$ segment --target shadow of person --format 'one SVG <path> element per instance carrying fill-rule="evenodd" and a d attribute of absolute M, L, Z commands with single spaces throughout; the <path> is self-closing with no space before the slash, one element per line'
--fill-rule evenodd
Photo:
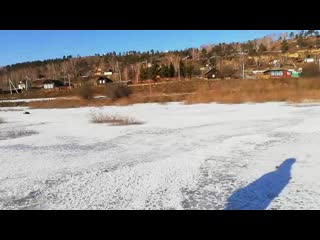
<path fill-rule="evenodd" d="M 279 195 L 289 182 L 291 178 L 291 169 L 296 160 L 295 158 L 289 158 L 284 161 L 275 171 L 265 174 L 255 181 L 244 187 L 237 190 L 228 198 L 225 210 L 262 210 L 266 209 L 273 199 Z"/>

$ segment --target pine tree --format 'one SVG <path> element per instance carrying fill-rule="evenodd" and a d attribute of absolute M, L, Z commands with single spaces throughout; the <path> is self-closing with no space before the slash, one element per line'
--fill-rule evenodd
<path fill-rule="evenodd" d="M 206 49 L 204 48 L 202 48 L 201 51 L 202 58 L 203 56 L 204 58 L 207 57 L 207 53 L 208 54 Z"/>
<path fill-rule="evenodd" d="M 148 69 L 148 78 L 154 80 L 155 80 L 158 75 L 160 74 L 160 70 L 159 65 L 155 64 L 154 64 L 149 68 Z"/>
<path fill-rule="evenodd" d="M 256 54 L 256 50 L 252 41 L 248 41 L 247 43 L 247 47 L 246 45 L 249 55 L 255 55 Z"/>
<path fill-rule="evenodd" d="M 298 37 L 297 42 L 297 44 L 301 47 L 305 46 L 306 44 L 303 38 L 302 34 L 301 33 Z"/>
<path fill-rule="evenodd" d="M 284 53 L 288 51 L 289 47 L 286 39 L 284 38 L 281 44 L 281 49 L 282 53 Z"/>
<path fill-rule="evenodd" d="M 169 77 L 170 73 L 169 75 L 169 67 L 166 65 L 162 64 L 161 67 L 160 76 L 163 77 Z"/>
<path fill-rule="evenodd" d="M 148 70 L 142 65 L 141 64 L 140 71 L 140 80 L 143 81 L 147 79 L 148 79 Z"/>
<path fill-rule="evenodd" d="M 291 39 L 294 37 L 294 32 L 291 32 L 289 36 Z"/>
<path fill-rule="evenodd" d="M 192 63 L 188 63 L 186 67 L 185 66 L 185 70 L 186 76 L 190 78 L 191 80 L 193 72 L 194 69 L 194 65 L 193 67 Z"/>
<path fill-rule="evenodd" d="M 184 78 L 185 78 L 185 74 L 186 76 L 185 71 L 185 65 L 183 61 L 181 60 L 180 60 L 179 64 L 180 76 Z"/>
<path fill-rule="evenodd" d="M 259 46 L 259 50 L 257 51 L 262 52 L 267 51 L 267 50 L 266 46 L 261 43 Z"/>
<path fill-rule="evenodd" d="M 171 61 L 169 68 L 169 77 L 174 77 L 175 75 L 175 69 L 173 64 Z"/>
<path fill-rule="evenodd" d="M 316 48 L 320 48 L 320 38 L 317 38 L 316 42 L 315 46 L 316 44 Z"/>

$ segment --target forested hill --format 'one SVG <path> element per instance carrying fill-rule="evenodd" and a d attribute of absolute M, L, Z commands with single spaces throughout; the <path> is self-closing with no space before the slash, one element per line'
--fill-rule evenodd
<path fill-rule="evenodd" d="M 300 31 L 269 35 L 259 39 L 255 39 L 244 42 L 237 42 L 213 44 L 202 45 L 197 48 L 190 48 L 182 50 L 161 52 L 154 50 L 143 52 L 136 51 L 122 52 L 123 53 L 109 52 L 101 55 L 97 54 L 90 56 L 62 56 L 61 58 L 19 63 L 6 66 L 0 68 L 0 84 L 7 84 L 9 79 L 15 82 L 25 79 L 33 80 L 50 78 L 51 79 L 58 79 L 64 76 L 68 75 L 72 78 L 87 75 L 99 69 L 106 71 L 120 72 L 123 80 L 133 80 L 150 78 L 154 77 L 144 73 L 144 69 L 153 66 L 155 73 L 168 77 L 177 74 L 178 67 L 181 68 L 181 61 L 186 60 L 192 60 L 183 65 L 186 75 L 188 71 L 194 75 L 199 75 L 202 67 L 209 66 L 214 67 L 217 63 L 217 56 L 223 57 L 227 60 L 237 56 L 242 52 L 254 57 L 268 54 L 291 53 L 304 50 L 307 51 L 320 48 L 320 43 L 319 32 L 315 30 L 303 30 Z"/>

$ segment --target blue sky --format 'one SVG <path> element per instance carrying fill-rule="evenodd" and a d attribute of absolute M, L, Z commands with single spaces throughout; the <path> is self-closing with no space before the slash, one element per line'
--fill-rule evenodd
<path fill-rule="evenodd" d="M 112 51 L 121 52 L 133 50 L 138 51 L 144 51 L 153 49 L 161 51 L 170 50 L 182 49 L 190 47 L 198 47 L 204 44 L 211 43 L 245 41 L 264 36 L 268 34 L 285 32 L 290 30 L 0 30 L 0 66 L 21 62 L 29 61 L 42 60 L 50 58 L 59 58 L 65 55 L 77 55 L 84 56 L 93 55 L 97 53 L 101 54 Z"/>

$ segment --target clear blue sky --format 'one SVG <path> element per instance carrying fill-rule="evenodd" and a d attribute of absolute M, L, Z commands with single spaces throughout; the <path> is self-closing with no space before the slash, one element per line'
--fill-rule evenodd
<path fill-rule="evenodd" d="M 0 30 L 0 66 L 21 62 L 29 61 L 42 60 L 50 58 L 59 58 L 65 55 L 77 55 L 84 56 L 93 55 L 97 53 L 101 54 L 112 51 L 121 52 L 133 50 L 138 51 L 144 51 L 153 49 L 161 51 L 170 50 L 182 49 L 190 47 L 198 47 L 204 44 L 212 43 L 245 41 L 264 36 L 267 34 L 285 32 L 288 30 L 10 30 Z"/>

